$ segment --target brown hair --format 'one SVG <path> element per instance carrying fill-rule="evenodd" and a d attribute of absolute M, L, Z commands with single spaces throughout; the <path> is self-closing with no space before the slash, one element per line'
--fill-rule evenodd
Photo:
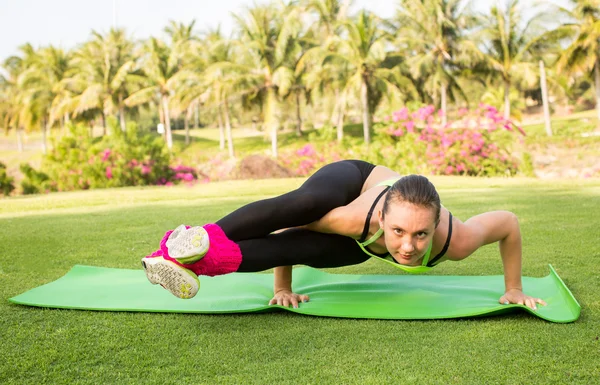
<path fill-rule="evenodd" d="M 427 208 L 432 208 L 435 212 L 435 224 L 438 225 L 440 218 L 441 205 L 439 196 L 433 184 L 424 176 L 412 174 L 402 177 L 392 185 L 386 196 L 384 203 L 382 212 L 383 216 L 389 211 L 389 207 L 392 201 L 405 202 Z"/>

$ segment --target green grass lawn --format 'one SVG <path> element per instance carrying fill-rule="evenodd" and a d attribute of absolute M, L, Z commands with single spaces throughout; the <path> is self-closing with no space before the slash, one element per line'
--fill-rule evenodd
<path fill-rule="evenodd" d="M 600 316 L 599 233 L 600 181 L 541 181 L 525 179 L 481 179 L 432 177 L 446 206 L 461 220 L 485 210 L 504 209 L 518 213 L 524 238 L 524 275 L 539 277 L 548 275 L 548 263 L 552 264 L 583 307 L 579 321 L 569 324 L 552 324 L 523 312 L 488 318 L 418 321 L 362 320 L 322 318 L 282 313 L 234 315 L 212 315 L 98 312 L 33 308 L 10 304 L 8 298 L 61 277 L 75 264 L 140 269 L 139 258 L 155 249 L 164 231 L 181 223 L 198 224 L 214 221 L 246 202 L 288 191 L 303 182 L 299 179 L 214 183 L 190 187 L 113 189 L 5 199 L 0 201 L 0 298 L 0 383 L 115 383 L 348 384 L 412 383 L 417 384 L 467 384 L 596 383 L 600 377 Z M 496 247 L 489 246 L 461 263 L 444 262 L 433 274 L 452 275 L 501 275 L 502 266 Z M 338 269 L 329 272 L 364 274 L 395 274 L 399 271 L 374 260 L 360 265 Z"/>

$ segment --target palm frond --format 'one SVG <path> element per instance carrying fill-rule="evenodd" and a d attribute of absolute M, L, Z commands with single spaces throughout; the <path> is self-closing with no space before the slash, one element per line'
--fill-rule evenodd
<path fill-rule="evenodd" d="M 130 107 L 136 106 L 147 103 L 156 97 L 156 96 L 159 91 L 158 87 L 154 86 L 144 88 L 133 93 L 129 97 L 124 100 L 125 104 Z"/>

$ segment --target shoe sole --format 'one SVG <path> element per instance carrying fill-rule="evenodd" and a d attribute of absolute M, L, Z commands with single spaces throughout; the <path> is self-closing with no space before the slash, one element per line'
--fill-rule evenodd
<path fill-rule="evenodd" d="M 208 250 L 210 243 L 209 236 L 204 228 L 198 226 L 182 231 L 176 238 L 167 240 L 167 249 L 170 257 L 177 259 L 180 262 L 184 264 L 190 264 L 199 260 L 205 256 Z"/>
<path fill-rule="evenodd" d="M 150 258 L 142 258 L 142 265 L 149 281 L 153 284 L 159 284 L 178 298 L 187 299 L 194 297 L 198 292 L 200 284 L 197 276 L 191 271 L 161 257 L 154 257 Z"/>

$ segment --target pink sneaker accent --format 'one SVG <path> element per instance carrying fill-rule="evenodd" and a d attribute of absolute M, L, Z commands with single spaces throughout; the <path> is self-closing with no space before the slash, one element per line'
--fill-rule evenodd
<path fill-rule="evenodd" d="M 160 249 L 147 256 L 145 258 L 162 257 L 163 255 L 162 249 L 161 251 Z"/>
<path fill-rule="evenodd" d="M 160 244 L 160 249 L 151 254 L 148 258 L 160 256 L 175 263 L 180 266 L 193 271 L 197 275 L 213 276 L 227 274 L 237 271 L 242 261 L 242 255 L 239 246 L 234 242 L 228 239 L 223 230 L 217 224 L 208 224 L 203 226 L 209 235 L 210 243 L 208 251 L 204 257 L 198 261 L 191 264 L 183 264 L 168 255 L 168 250 L 165 244 L 173 230 L 167 231 Z"/>

